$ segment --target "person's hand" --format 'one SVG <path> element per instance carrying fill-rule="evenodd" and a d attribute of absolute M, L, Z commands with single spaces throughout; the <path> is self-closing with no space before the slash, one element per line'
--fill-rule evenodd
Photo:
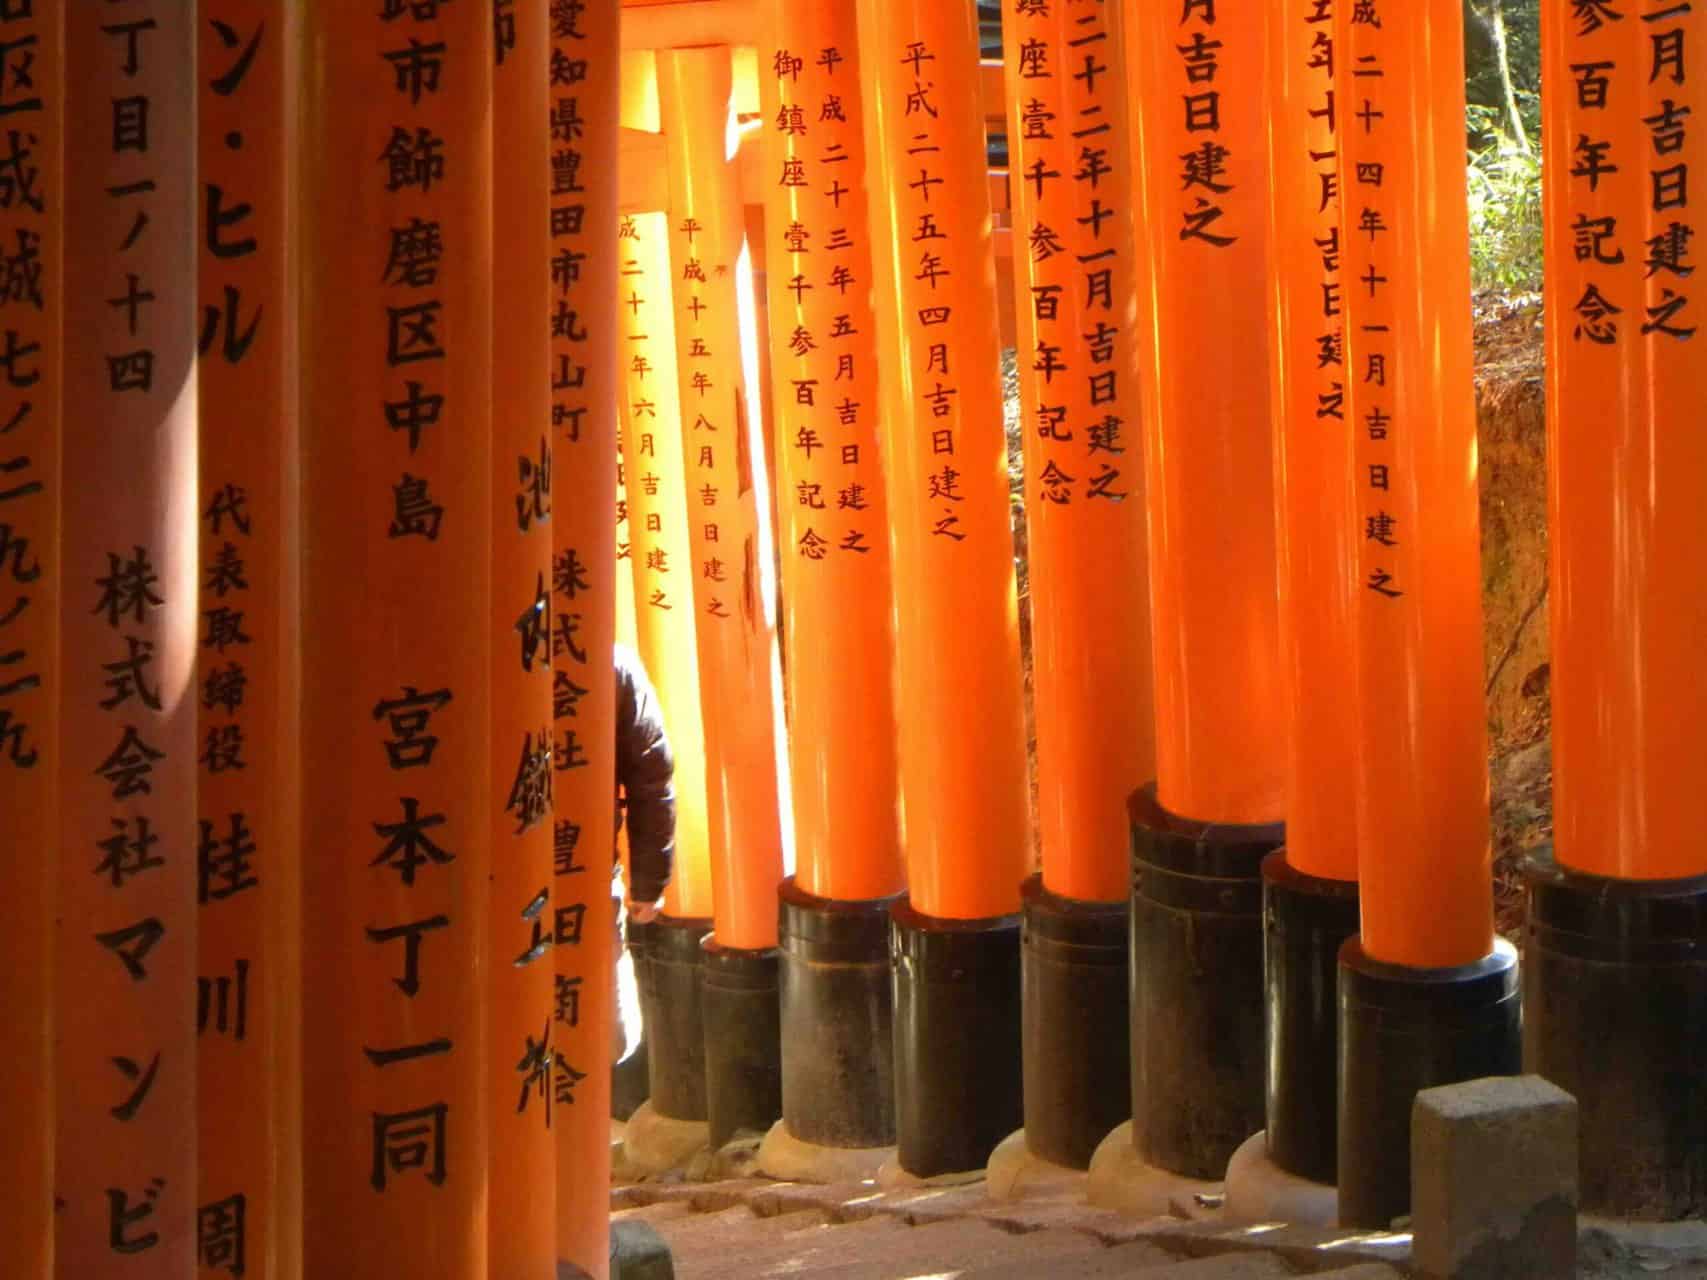
<path fill-rule="evenodd" d="M 630 899 L 625 902 L 627 918 L 633 923 L 642 925 L 652 923 L 659 914 L 662 899 L 646 902 L 640 902 Z"/>

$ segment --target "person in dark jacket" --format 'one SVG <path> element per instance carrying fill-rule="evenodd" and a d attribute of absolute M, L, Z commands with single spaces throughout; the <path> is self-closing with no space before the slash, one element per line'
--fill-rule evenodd
<path fill-rule="evenodd" d="M 637 654 L 621 644 L 614 646 L 617 686 L 616 733 L 617 831 L 627 824 L 629 853 L 626 905 L 628 917 L 641 925 L 652 920 L 673 872 L 675 829 L 675 800 L 673 784 L 673 760 L 657 695 Z"/>
<path fill-rule="evenodd" d="M 672 756 L 657 695 L 637 654 L 621 644 L 615 646 L 616 708 L 615 740 L 616 830 L 620 833 L 626 820 L 629 851 L 626 891 L 621 885 L 623 870 L 613 843 L 613 896 L 617 901 L 615 1023 L 612 1061 L 621 1065 L 640 1047 L 642 1031 L 639 999 L 632 958 L 624 944 L 625 920 L 644 925 L 655 919 L 673 871 L 676 820 Z"/>

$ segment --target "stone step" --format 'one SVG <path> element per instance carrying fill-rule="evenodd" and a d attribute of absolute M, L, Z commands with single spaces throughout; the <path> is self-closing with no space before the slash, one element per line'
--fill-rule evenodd
<path fill-rule="evenodd" d="M 1272 1280 L 1304 1274 L 1334 1280 L 1403 1280 L 1404 1271 L 1370 1259 L 1380 1241 L 1367 1235 L 1264 1224 L 1252 1228 L 1212 1221 L 1138 1220 L 1093 1208 L 1072 1197 L 1040 1197 L 1018 1202 L 989 1201 L 981 1187 L 883 1192 L 872 1186 L 812 1187 L 754 1179 L 695 1184 L 658 1183 L 618 1189 L 613 1195 L 613 1222 L 631 1217 L 653 1225 L 670 1244 L 679 1280 L 792 1280 L 808 1276 L 831 1280 L 1087 1280 L 1132 1276 L 1144 1280 Z"/>
<path fill-rule="evenodd" d="M 743 1224 L 731 1216 L 726 1227 L 696 1229 L 693 1223 L 675 1222 L 665 1232 L 674 1253 L 678 1280 L 709 1280 L 713 1277 L 756 1277 L 815 1273 L 823 1266 L 833 1266 L 851 1256 L 882 1255 L 893 1247 L 888 1239 L 911 1230 L 903 1223 L 885 1218 L 844 1225 L 831 1224 L 816 1212 L 797 1212 L 766 1218 L 748 1216 Z"/>
<path fill-rule="evenodd" d="M 1097 1240 L 1083 1233 L 1053 1229 L 1017 1235 L 979 1221 L 955 1221 L 912 1227 L 896 1216 L 881 1216 L 838 1225 L 824 1224 L 748 1247 L 704 1248 L 713 1237 L 701 1233 L 691 1242 L 683 1238 L 688 1224 L 678 1220 L 662 1228 L 675 1254 L 677 1280 L 760 1280 L 808 1275 L 833 1280 L 879 1280 L 956 1272 L 1017 1257 L 1027 1258 L 1033 1278 L 1051 1272 L 1058 1261 L 1103 1248 Z"/>
<path fill-rule="evenodd" d="M 1128 1244 L 1100 1247 L 1096 1251 L 1053 1261 L 1047 1272 L 1048 1280 L 1113 1280 L 1118 1277 L 1140 1277 L 1144 1280 L 1271 1280 L 1296 1274 L 1280 1256 L 1262 1251 L 1188 1260 L 1145 1240 Z M 992 1268 L 968 1268 L 958 1280 L 1040 1280 L 1040 1273 L 1032 1260 L 1020 1258 Z"/>
<path fill-rule="evenodd" d="M 692 1206 L 684 1202 L 661 1202 L 616 1210 L 611 1213 L 612 1222 L 635 1220 L 647 1223 L 663 1231 L 668 1224 L 696 1216 Z"/>
<path fill-rule="evenodd" d="M 812 1211 L 795 1212 L 768 1218 L 757 1218 L 744 1205 L 717 1211 L 673 1215 L 654 1223 L 677 1253 L 715 1255 L 732 1251 L 750 1253 L 773 1248 L 803 1232 L 809 1232 L 824 1225 L 823 1215 Z"/>

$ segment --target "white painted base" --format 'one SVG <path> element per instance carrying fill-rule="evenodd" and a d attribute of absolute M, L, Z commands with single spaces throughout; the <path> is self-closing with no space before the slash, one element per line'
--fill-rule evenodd
<path fill-rule="evenodd" d="M 1086 1171 L 1059 1165 L 1033 1153 L 1027 1145 L 1025 1131 L 1021 1129 L 1002 1141 L 992 1154 L 986 1168 L 987 1192 L 992 1199 L 1014 1200 L 1036 1195 L 1064 1196 L 1083 1195 L 1088 1178 Z"/>
<path fill-rule="evenodd" d="M 1278 1223 L 1325 1227 L 1338 1225 L 1337 1187 L 1318 1183 L 1289 1173 L 1276 1164 L 1268 1152 L 1265 1133 L 1259 1132 L 1240 1146 L 1229 1162 L 1225 1187 L 1224 1214 L 1226 1221 L 1240 1223 Z"/>
<path fill-rule="evenodd" d="M 1170 1216 L 1198 1219 L 1215 1216 L 1196 1201 L 1199 1195 L 1220 1200 L 1223 1184 L 1187 1178 L 1152 1166 L 1141 1159 L 1132 1144 L 1132 1124 L 1130 1120 L 1110 1133 L 1094 1152 L 1088 1176 L 1087 1193 L 1090 1204 L 1143 1218 Z"/>
<path fill-rule="evenodd" d="M 623 1164 L 628 1171 L 643 1176 L 653 1176 L 685 1166 L 695 1154 L 709 1145 L 709 1124 L 704 1121 L 686 1121 L 663 1116 L 647 1101 L 636 1110 L 627 1123 L 623 1147 Z"/>
<path fill-rule="evenodd" d="M 788 1130 L 784 1121 L 778 1120 L 767 1133 L 758 1149 L 757 1168 L 759 1173 L 777 1180 L 825 1185 L 874 1181 L 881 1166 L 895 1155 L 895 1147 L 865 1148 L 835 1148 L 807 1142 L 796 1137 Z"/>

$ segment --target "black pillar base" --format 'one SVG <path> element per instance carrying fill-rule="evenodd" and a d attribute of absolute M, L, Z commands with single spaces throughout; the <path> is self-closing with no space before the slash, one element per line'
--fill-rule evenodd
<path fill-rule="evenodd" d="M 612 1067 L 611 1100 L 611 1115 L 614 1120 L 627 1121 L 649 1096 L 649 1057 L 647 1043 L 643 1037 L 638 1047 L 626 1060 Z"/>
<path fill-rule="evenodd" d="M 1101 1140 L 1129 1118 L 1130 1090 L 1128 959 L 1129 914 L 1127 904 L 1084 901 L 1055 895 L 1043 887 L 1041 875 L 1032 875 L 1022 888 L 1024 1122 L 1027 1148 L 1037 1156 L 1068 1168 L 1086 1169 Z"/>
<path fill-rule="evenodd" d="M 1373 960 L 1354 936 L 1340 950 L 1339 1009 L 1340 1013 L 1339 1188 L 1340 1223 L 1345 1227 L 1382 1230 L 1410 1212 L 1410 1136 L 1413 1105 L 1418 1090 L 1521 1071 L 1521 1008 L 1517 953 L 1509 942 L 1497 938 L 1493 953 L 1472 964 L 1441 969 L 1414 969 Z"/>
<path fill-rule="evenodd" d="M 1524 1046 L 1526 1067 L 1576 1096 L 1579 1102 L 1580 1204 L 1584 1212 L 1655 1221 L 1707 1216 L 1707 877 L 1653 882 L 1614 880 L 1577 873 L 1558 866 L 1548 850 L 1528 864 L 1528 938 L 1524 962 Z"/>
<path fill-rule="evenodd" d="M 898 1164 L 904 1172 L 920 1177 L 983 1169 L 996 1146 L 1022 1124 L 1020 927 L 1018 915 L 966 921 L 931 917 L 916 911 L 904 897 L 891 909 Z"/>
<path fill-rule="evenodd" d="M 779 953 L 775 948 L 756 951 L 722 947 L 711 933 L 701 943 L 703 972 L 701 994 L 710 1146 L 715 1151 L 742 1129 L 764 1134 L 781 1115 Z"/>
<path fill-rule="evenodd" d="M 895 1108 L 892 983 L 889 944 L 889 911 L 898 898 L 838 902 L 802 891 L 791 876 L 780 886 L 781 1016 L 782 1115 L 790 1134 L 805 1143 L 844 1149 L 889 1147 L 895 1143 Z"/>
<path fill-rule="evenodd" d="M 1260 863 L 1284 841 L 1284 824 L 1242 825 L 1202 823 L 1174 815 L 1161 807 L 1154 782 L 1134 792 L 1129 801 L 1134 879 L 1131 909 L 1131 1081 L 1134 1147 L 1143 1162 L 1177 1176 L 1219 1182 L 1234 1151 L 1264 1124 L 1265 1086 L 1262 887 Z"/>
<path fill-rule="evenodd" d="M 660 915 L 650 924 L 631 928 L 648 1052 L 650 1099 L 653 1109 L 666 1118 L 688 1121 L 707 1120 L 705 1045 L 702 1009 L 702 939 L 710 932 L 712 921 L 702 918 L 681 918 Z"/>
<path fill-rule="evenodd" d="M 1288 862 L 1283 849 L 1262 862 L 1264 904 L 1265 1024 L 1268 1053 L 1266 1143 L 1271 1160 L 1284 1172 L 1329 1186 L 1337 1181 L 1338 957 L 1341 946 L 1359 930 L 1358 883 L 1314 877 L 1299 871 Z"/>

